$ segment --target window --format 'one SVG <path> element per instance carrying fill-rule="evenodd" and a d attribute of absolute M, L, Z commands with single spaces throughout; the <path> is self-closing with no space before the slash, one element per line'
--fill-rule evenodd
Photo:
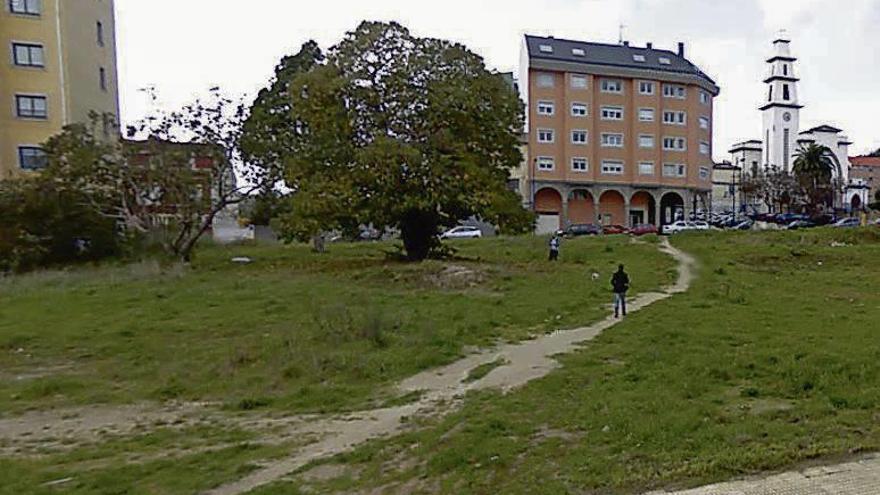
<path fill-rule="evenodd" d="M 710 129 L 710 120 L 708 117 L 702 116 L 704 117 L 700 117 L 699 122 L 700 128 L 706 130 Z"/>
<path fill-rule="evenodd" d="M 603 79 L 601 83 L 601 91 L 607 93 L 623 93 L 622 83 L 620 80 Z"/>
<path fill-rule="evenodd" d="M 572 170 L 576 172 L 588 172 L 588 162 L 586 158 L 580 157 L 572 158 Z"/>
<path fill-rule="evenodd" d="M 541 88 L 553 88 L 555 84 L 555 78 L 553 74 L 545 73 L 540 73 L 536 76 L 537 78 L 537 86 Z"/>
<path fill-rule="evenodd" d="M 554 138 L 554 131 L 551 129 L 538 129 L 538 143 L 554 143 L 555 139 Z"/>
<path fill-rule="evenodd" d="M 602 147 L 611 147 L 622 148 L 624 144 L 624 139 L 623 134 L 615 133 L 602 133 Z"/>
<path fill-rule="evenodd" d="M 580 48 L 573 48 L 572 51 L 572 55 L 576 56 L 581 57 L 585 56 L 585 50 Z"/>
<path fill-rule="evenodd" d="M 574 89 L 587 89 L 587 77 L 583 75 L 571 75 L 571 87 Z"/>
<path fill-rule="evenodd" d="M 104 27 L 102 21 L 96 21 L 96 32 L 97 42 L 98 46 L 104 46 Z"/>
<path fill-rule="evenodd" d="M 700 167 L 699 171 L 699 175 L 700 179 L 704 181 L 708 181 L 710 178 L 710 169 L 707 167 Z"/>
<path fill-rule="evenodd" d="M 13 57 L 15 65 L 25 67 L 44 67 L 44 50 L 42 45 L 37 44 L 13 43 Z"/>
<path fill-rule="evenodd" d="M 47 118 L 47 98 L 43 96 L 16 95 L 15 99 L 16 103 L 16 115 L 22 118 L 45 119 Z"/>
<path fill-rule="evenodd" d="M 687 118 L 686 116 L 686 112 L 678 111 L 663 111 L 663 123 L 671 125 L 686 125 Z"/>
<path fill-rule="evenodd" d="M 102 67 L 100 68 L 99 69 L 99 85 L 101 90 L 106 91 L 107 91 L 108 87 L 107 84 L 107 80 L 106 69 Z"/>
<path fill-rule="evenodd" d="M 539 101 L 537 104 L 537 114 L 547 116 L 553 116 L 555 112 L 555 106 L 553 102 L 549 101 Z"/>
<path fill-rule="evenodd" d="M 37 170 L 45 168 L 47 165 L 47 156 L 44 150 L 38 147 L 32 146 L 22 146 L 18 148 L 19 162 L 20 168 L 27 170 Z"/>
<path fill-rule="evenodd" d="M 573 130 L 571 134 L 571 138 L 572 144 L 581 145 L 586 145 L 588 141 L 588 134 L 586 130 Z"/>
<path fill-rule="evenodd" d="M 639 120 L 642 122 L 653 122 L 655 118 L 655 110 L 652 108 L 640 108 L 639 111 Z"/>
<path fill-rule="evenodd" d="M 682 164 L 673 164 L 667 163 L 663 165 L 663 177 L 676 177 L 680 178 L 686 176 L 686 166 Z"/>
<path fill-rule="evenodd" d="M 602 169 L 601 167 L 602 174 L 611 175 L 622 175 L 624 170 L 624 163 L 621 161 L 607 160 L 602 162 Z"/>
<path fill-rule="evenodd" d="M 586 104 L 582 103 L 572 103 L 571 110 L 571 117 L 586 117 L 588 114 L 588 108 Z"/>
<path fill-rule="evenodd" d="M 10 12 L 14 14 L 31 15 L 37 16 L 41 14 L 41 7 L 40 0 L 9 0 Z"/>
<path fill-rule="evenodd" d="M 654 162 L 639 162 L 639 175 L 654 175 Z"/>
<path fill-rule="evenodd" d="M 709 155 L 711 151 L 711 148 L 710 143 L 706 142 L 701 142 L 700 145 L 700 153 L 704 155 Z"/>
<path fill-rule="evenodd" d="M 768 101 L 772 101 L 773 97 L 773 88 L 774 87 L 770 86 L 769 91 Z"/>
<path fill-rule="evenodd" d="M 659 63 L 662 65 L 671 65 L 671 61 L 669 58 L 665 57 L 660 57 L 659 59 Z"/>
<path fill-rule="evenodd" d="M 642 63 L 646 62 L 646 59 L 644 55 L 636 54 L 633 55 L 633 60 L 636 62 L 642 62 Z"/>
<path fill-rule="evenodd" d="M 654 148 L 654 135 L 647 134 L 639 135 L 639 147 L 642 148 L 650 149 Z"/>
<path fill-rule="evenodd" d="M 601 116 L 602 120 L 623 120 L 623 107 L 611 107 L 607 106 L 601 108 Z"/>
<path fill-rule="evenodd" d="M 537 166 L 538 170 L 546 171 L 550 171 L 554 170 L 555 166 L 555 160 L 551 157 L 537 157 Z"/>
<path fill-rule="evenodd" d="M 667 151 L 686 151 L 687 148 L 686 143 L 686 138 L 680 137 L 663 137 L 663 149 Z"/>
<path fill-rule="evenodd" d="M 708 105 L 711 101 L 711 99 L 710 94 L 704 91 L 700 91 L 700 102 L 705 105 Z"/>
<path fill-rule="evenodd" d="M 783 154 L 783 164 L 785 171 L 788 171 L 789 164 L 791 152 L 790 151 L 790 129 L 784 129 Z"/>
<path fill-rule="evenodd" d="M 784 76 L 788 76 L 788 66 L 787 64 L 783 64 L 783 74 Z"/>
<path fill-rule="evenodd" d="M 686 99 L 686 89 L 684 86 L 674 85 L 663 85 L 663 95 L 668 98 Z"/>
<path fill-rule="evenodd" d="M 790 100 L 790 88 L 788 84 L 783 84 L 783 99 L 786 101 Z"/>
<path fill-rule="evenodd" d="M 653 82 L 645 81 L 641 81 L 639 84 L 639 90 L 640 94 L 645 95 L 653 95 L 655 91 L 655 85 Z"/>

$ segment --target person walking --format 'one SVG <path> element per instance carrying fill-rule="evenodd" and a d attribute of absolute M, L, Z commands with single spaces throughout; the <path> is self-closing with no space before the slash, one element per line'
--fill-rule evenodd
<path fill-rule="evenodd" d="M 626 295 L 629 289 L 630 281 L 622 263 L 614 274 L 611 280 L 611 284 L 614 292 L 614 308 L 615 318 L 619 318 L 622 310 L 622 316 L 626 317 L 627 312 L 626 307 Z"/>
<path fill-rule="evenodd" d="M 558 261 L 560 248 L 561 240 L 558 234 L 554 234 L 550 241 L 549 246 L 550 250 L 549 257 L 549 261 Z"/>

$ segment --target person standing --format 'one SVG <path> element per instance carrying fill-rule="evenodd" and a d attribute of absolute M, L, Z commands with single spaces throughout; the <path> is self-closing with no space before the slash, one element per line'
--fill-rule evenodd
<path fill-rule="evenodd" d="M 614 308 L 615 318 L 620 318 L 620 312 L 625 317 L 627 313 L 626 306 L 626 295 L 629 289 L 630 281 L 622 263 L 614 274 L 611 280 L 611 284 L 614 292 Z"/>
<path fill-rule="evenodd" d="M 558 261 L 561 241 L 558 234 L 554 234 L 550 241 L 549 245 L 550 249 L 549 257 L 549 261 Z"/>

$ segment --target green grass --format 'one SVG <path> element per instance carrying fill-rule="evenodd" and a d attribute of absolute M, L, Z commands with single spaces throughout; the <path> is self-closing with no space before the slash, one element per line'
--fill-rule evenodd
<path fill-rule="evenodd" d="M 629 264 L 638 290 L 652 290 L 669 280 L 672 262 L 650 245 L 633 245 L 624 237 L 581 240 L 565 243 L 561 264 L 546 263 L 546 239 L 526 237 L 457 243 L 461 260 L 415 264 L 396 262 L 387 257 L 388 244 L 333 245 L 327 255 L 314 255 L 304 246 L 245 246 L 205 248 L 191 268 L 149 262 L 34 274 L 0 280 L 0 415 L 62 406 L 173 400 L 218 401 L 233 410 L 337 411 L 409 399 L 391 397 L 387 386 L 404 377 L 453 361 L 472 346 L 488 346 L 499 340 L 516 340 L 540 333 L 587 323 L 601 316 L 608 298 L 607 279 L 619 261 Z M 234 256 L 251 256 L 255 263 L 241 267 L 228 261 Z M 597 283 L 589 278 L 593 270 L 603 274 Z"/>
<path fill-rule="evenodd" d="M 631 316 L 576 353 L 562 357 L 563 368 L 512 393 L 483 392 L 471 395 L 462 410 L 440 420 L 426 421 L 419 430 L 388 440 L 376 441 L 330 462 L 349 466 L 348 474 L 307 486 L 302 480 L 265 487 L 254 494 L 354 492 L 371 489 L 464 494 L 638 493 L 653 488 L 690 486 L 880 449 L 880 340 L 877 335 L 880 315 L 880 230 L 839 231 L 818 230 L 806 232 L 699 234 L 676 237 L 673 243 L 697 256 L 703 268 L 691 290 Z M 848 246 L 832 247 L 832 242 L 844 242 Z"/>
<path fill-rule="evenodd" d="M 256 462 L 284 455 L 290 448 L 286 446 L 267 447 L 248 443 L 251 435 L 245 432 L 208 427 L 196 427 L 183 430 L 164 429 L 128 438 L 107 438 L 97 444 L 79 446 L 66 453 L 45 453 L 39 457 L 21 456 L 0 459 L 0 494 L 54 494 L 60 492 L 74 494 L 164 494 L 197 493 L 240 478 L 258 468 Z M 211 450 L 198 450 L 207 447 Z"/>

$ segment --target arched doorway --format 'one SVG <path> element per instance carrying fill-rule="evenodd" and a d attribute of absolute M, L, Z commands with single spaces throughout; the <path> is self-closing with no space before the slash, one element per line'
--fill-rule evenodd
<path fill-rule="evenodd" d="M 664 194 L 661 200 L 661 212 L 660 225 L 666 225 L 674 222 L 678 220 L 684 219 L 684 208 L 685 204 L 682 196 L 674 192 Z"/>
<path fill-rule="evenodd" d="M 569 197 L 568 210 L 569 220 L 571 224 L 591 224 L 596 222 L 596 216 L 594 199 L 591 193 L 586 190 L 578 189 L 571 192 Z"/>
<path fill-rule="evenodd" d="M 600 196 L 599 203 L 599 220 L 602 225 L 626 225 L 627 222 L 625 210 L 625 206 L 626 202 L 624 196 L 619 192 L 615 190 L 610 190 L 605 192 Z"/>
<path fill-rule="evenodd" d="M 656 212 L 656 201 L 652 195 L 645 191 L 639 191 L 634 194 L 631 200 L 630 218 L 631 226 L 642 224 L 648 224 L 657 225 Z"/>
<path fill-rule="evenodd" d="M 862 207 L 862 201 L 861 197 L 857 194 L 855 195 L 854 195 L 851 201 L 851 205 L 853 213 L 854 212 L 861 211 Z"/>
<path fill-rule="evenodd" d="M 551 233 L 556 231 L 557 229 L 564 228 L 562 214 L 562 196 L 557 190 L 550 188 L 542 188 L 536 192 L 534 200 L 534 207 L 537 217 L 536 233 L 540 235 Z"/>

